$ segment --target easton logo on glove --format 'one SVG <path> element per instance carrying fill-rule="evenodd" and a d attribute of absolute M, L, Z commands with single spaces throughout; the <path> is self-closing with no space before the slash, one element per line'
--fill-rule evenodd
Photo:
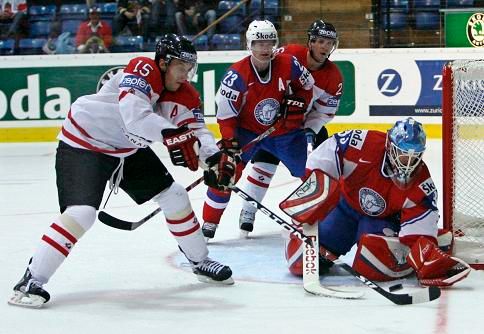
<path fill-rule="evenodd" d="M 173 145 L 182 143 L 193 137 L 196 137 L 195 133 L 192 131 L 189 132 L 185 134 L 182 134 L 177 137 L 166 138 L 165 141 L 167 145 Z"/>

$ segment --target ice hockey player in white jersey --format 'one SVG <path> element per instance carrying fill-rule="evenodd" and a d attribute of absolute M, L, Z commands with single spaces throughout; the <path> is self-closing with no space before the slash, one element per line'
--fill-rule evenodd
<path fill-rule="evenodd" d="M 199 94 L 188 82 L 197 65 L 197 53 L 191 42 L 174 34 L 164 35 L 156 44 L 155 58 L 137 57 L 131 60 L 125 69 L 114 76 L 95 94 L 80 97 L 73 103 L 60 132 L 55 164 L 60 212 L 45 232 L 31 259 L 23 277 L 14 288 L 14 293 L 8 304 L 29 307 L 40 307 L 50 299 L 50 295 L 43 287 L 68 256 L 77 242 L 94 224 L 107 181 L 112 189 L 122 188 L 138 205 L 152 199 L 163 209 L 168 228 L 178 243 L 180 249 L 191 263 L 193 271 L 202 282 L 233 284 L 232 273 L 229 267 L 210 259 L 200 226 L 194 214 L 186 190 L 176 182 L 149 146 L 152 142 L 163 142 L 168 150 L 173 164 L 186 167 L 194 171 L 198 170 L 200 160 L 205 166 L 212 186 L 228 185 L 234 177 L 235 163 L 231 154 L 219 150 L 211 133 L 206 129 L 201 111 Z"/>

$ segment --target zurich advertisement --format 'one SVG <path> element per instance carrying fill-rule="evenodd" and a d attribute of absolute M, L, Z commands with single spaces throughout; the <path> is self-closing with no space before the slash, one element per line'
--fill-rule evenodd
<path fill-rule="evenodd" d="M 375 96 L 370 101 L 369 110 L 370 116 L 442 116 L 441 106 L 442 94 L 442 70 L 447 61 L 445 60 L 417 60 L 404 64 L 395 62 L 389 66 L 385 66 L 385 64 L 380 64 L 375 74 L 372 91 Z"/>

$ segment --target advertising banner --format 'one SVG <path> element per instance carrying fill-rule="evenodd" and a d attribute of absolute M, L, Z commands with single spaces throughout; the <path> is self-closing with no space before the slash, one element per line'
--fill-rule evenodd
<path fill-rule="evenodd" d="M 467 8 L 469 9 L 453 10 L 451 9 L 443 10 L 445 19 L 444 18 L 445 26 L 445 45 L 448 47 L 477 47 L 484 48 L 484 8 Z"/>

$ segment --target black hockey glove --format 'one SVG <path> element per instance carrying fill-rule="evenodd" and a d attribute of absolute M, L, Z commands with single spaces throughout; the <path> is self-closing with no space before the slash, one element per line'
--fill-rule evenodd
<path fill-rule="evenodd" d="M 219 190 L 225 190 L 229 187 L 235 183 L 236 161 L 234 155 L 226 150 L 222 150 L 212 155 L 206 159 L 206 163 L 208 167 L 208 169 L 204 171 L 204 182 L 207 186 L 215 188 Z"/>
<path fill-rule="evenodd" d="M 279 119 L 281 119 L 282 125 L 279 129 L 282 131 L 290 131 L 300 129 L 303 123 L 306 110 L 307 107 L 304 99 L 294 95 L 292 95 L 285 98 L 280 107 Z M 277 130 L 274 132 L 278 132 Z M 277 133 L 274 134 L 277 135 Z"/>
<path fill-rule="evenodd" d="M 190 129 L 186 126 L 174 129 L 162 129 L 163 143 L 168 149 L 171 160 L 174 165 L 187 167 L 194 172 L 198 169 L 198 154 L 200 143 L 193 130 Z"/>

